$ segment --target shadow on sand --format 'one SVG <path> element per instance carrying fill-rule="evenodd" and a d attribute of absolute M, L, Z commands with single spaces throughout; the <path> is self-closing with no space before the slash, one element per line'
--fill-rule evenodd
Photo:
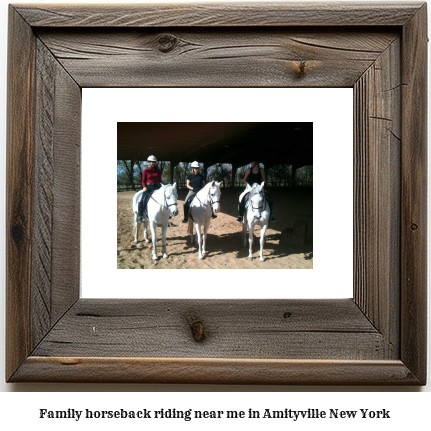
<path fill-rule="evenodd" d="M 208 234 L 207 244 L 211 246 L 206 255 L 207 257 L 231 253 L 236 254 L 236 258 L 242 259 L 248 257 L 248 239 L 245 248 L 243 245 L 243 236 L 242 232 L 237 232 L 233 233 L 219 235 Z M 286 257 L 293 254 L 304 254 L 307 261 L 313 258 L 313 247 L 312 243 L 301 246 L 294 246 L 287 244 L 280 243 L 281 234 L 275 234 L 266 236 L 264 248 L 265 252 L 265 259 L 269 260 L 279 258 Z M 187 241 L 186 250 L 192 250 L 185 253 L 196 253 L 198 248 L 197 243 L 191 244 L 189 238 Z M 259 250 L 260 238 L 254 235 L 253 254 Z M 183 241 L 183 237 L 170 239 L 179 239 Z M 229 237 L 229 241 L 225 240 Z"/>

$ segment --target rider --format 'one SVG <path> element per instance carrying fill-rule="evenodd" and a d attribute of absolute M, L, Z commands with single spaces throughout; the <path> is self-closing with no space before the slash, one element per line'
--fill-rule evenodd
<path fill-rule="evenodd" d="M 143 190 L 143 194 L 138 206 L 138 221 L 142 221 L 144 213 L 144 209 L 145 205 L 153 192 L 161 187 L 161 178 L 162 174 L 161 170 L 157 166 L 157 160 L 154 155 L 150 155 L 147 159 L 149 166 L 143 171 L 142 180 Z"/>
<path fill-rule="evenodd" d="M 195 161 L 191 164 L 192 170 L 187 177 L 186 182 L 186 186 L 189 190 L 184 202 L 184 216 L 183 223 L 188 223 L 188 216 L 191 199 L 189 199 L 202 189 L 205 185 L 205 181 L 204 177 L 200 172 L 199 162 Z M 217 216 L 212 213 L 212 219 L 217 218 Z"/>
<path fill-rule="evenodd" d="M 247 169 L 242 183 L 249 184 L 251 186 L 255 183 L 260 184 L 266 181 L 265 173 L 263 169 L 259 167 L 259 163 L 256 161 L 251 161 L 251 167 Z M 238 208 L 238 217 L 236 221 L 240 224 L 243 220 L 243 215 L 245 208 L 245 196 L 249 193 L 244 191 L 241 195 Z M 265 197 L 269 205 L 271 215 L 270 220 L 275 222 L 275 217 L 272 212 L 273 200 L 269 194 L 265 189 Z"/>

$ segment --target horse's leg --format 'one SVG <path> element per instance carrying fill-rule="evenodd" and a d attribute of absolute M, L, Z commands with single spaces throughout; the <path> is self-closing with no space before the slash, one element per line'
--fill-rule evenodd
<path fill-rule="evenodd" d="M 134 230 L 134 243 L 137 243 L 138 241 L 138 227 L 137 218 L 138 216 L 136 212 L 134 214 L 133 224 Z"/>
<path fill-rule="evenodd" d="M 147 221 L 143 221 L 144 240 L 147 244 L 149 242 L 147 234 L 148 227 L 148 223 Z"/>
<path fill-rule="evenodd" d="M 249 236 L 249 257 L 248 255 L 249 260 L 252 260 L 252 254 L 253 238 L 253 234 L 254 226 L 253 222 L 250 222 L 249 226 L 248 224 Z"/>
<path fill-rule="evenodd" d="M 199 250 L 198 255 L 199 259 L 201 259 L 203 258 L 202 251 L 202 243 L 201 228 L 200 224 L 196 223 L 195 225 L 196 227 L 197 239 Z"/>
<path fill-rule="evenodd" d="M 207 232 L 210 224 L 210 220 L 208 220 L 208 222 L 204 224 L 203 232 L 202 245 L 202 253 L 203 255 L 206 254 L 206 244 Z"/>
<path fill-rule="evenodd" d="M 157 222 L 155 221 L 150 221 L 150 226 L 152 237 L 152 258 L 153 260 L 157 260 L 157 252 L 156 248 L 157 238 L 156 234 Z"/>
<path fill-rule="evenodd" d="M 260 238 L 260 261 L 264 261 L 265 260 L 263 256 L 263 250 L 265 239 L 265 233 L 268 226 L 266 222 L 262 227 L 261 229 Z"/>
<path fill-rule="evenodd" d="M 168 225 L 169 224 L 163 224 L 162 227 L 162 250 L 163 258 L 167 258 L 168 256 L 166 252 L 166 233 Z"/>
<path fill-rule="evenodd" d="M 247 217 L 245 213 L 244 212 L 243 221 L 243 238 L 244 236 L 243 243 L 243 247 L 246 247 L 247 243 Z"/>
<path fill-rule="evenodd" d="M 190 236 L 191 243 L 192 245 L 195 241 L 195 238 L 193 234 L 193 228 L 194 224 L 192 220 L 189 217 L 188 224 L 188 230 L 187 232 Z"/>

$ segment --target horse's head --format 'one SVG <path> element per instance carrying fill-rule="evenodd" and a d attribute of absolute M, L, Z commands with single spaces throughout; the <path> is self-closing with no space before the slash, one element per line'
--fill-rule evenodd
<path fill-rule="evenodd" d="M 220 187 L 221 183 L 219 182 L 213 181 L 208 184 L 209 188 L 209 196 L 214 213 L 216 213 L 221 210 L 220 209 L 220 198 L 221 192 Z"/>
<path fill-rule="evenodd" d="M 253 213 L 255 219 L 259 219 L 261 218 L 261 214 L 264 209 L 264 182 L 262 182 L 260 186 L 256 183 L 251 187 L 249 200 Z"/>
<path fill-rule="evenodd" d="M 176 184 L 175 182 L 173 185 L 168 184 L 168 185 L 163 186 L 166 200 L 166 205 L 170 212 L 172 216 L 175 216 L 179 214 L 177 200 L 178 198 Z"/>

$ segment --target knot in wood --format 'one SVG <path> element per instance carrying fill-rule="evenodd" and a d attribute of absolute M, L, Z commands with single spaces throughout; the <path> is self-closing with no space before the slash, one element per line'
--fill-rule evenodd
<path fill-rule="evenodd" d="M 412 223 L 411 226 L 411 230 L 417 230 L 418 229 L 418 225 L 416 223 Z"/>
<path fill-rule="evenodd" d="M 12 225 L 11 230 L 11 234 L 13 239 L 18 245 L 22 243 L 24 241 L 25 237 L 25 230 L 24 226 L 20 223 L 15 223 L 17 224 Z"/>
<path fill-rule="evenodd" d="M 290 312 L 285 312 L 283 315 L 284 318 L 286 319 L 291 317 L 292 315 L 292 313 Z"/>
<path fill-rule="evenodd" d="M 306 67 L 307 65 L 305 61 L 301 61 L 297 66 L 296 74 L 298 78 L 303 78 L 306 74 Z"/>
<path fill-rule="evenodd" d="M 294 61 L 289 63 L 289 65 L 294 74 L 295 74 L 296 78 L 301 79 L 305 77 L 308 71 L 308 69 L 309 65 L 307 61 Z"/>
<path fill-rule="evenodd" d="M 187 319 L 192 335 L 193 339 L 197 342 L 202 342 L 206 337 L 206 329 L 203 322 L 195 316 L 188 316 Z"/>
<path fill-rule="evenodd" d="M 178 42 L 178 38 L 173 35 L 169 34 L 164 34 L 159 36 L 157 40 L 158 46 L 159 51 L 166 53 L 174 49 L 176 46 Z"/>

